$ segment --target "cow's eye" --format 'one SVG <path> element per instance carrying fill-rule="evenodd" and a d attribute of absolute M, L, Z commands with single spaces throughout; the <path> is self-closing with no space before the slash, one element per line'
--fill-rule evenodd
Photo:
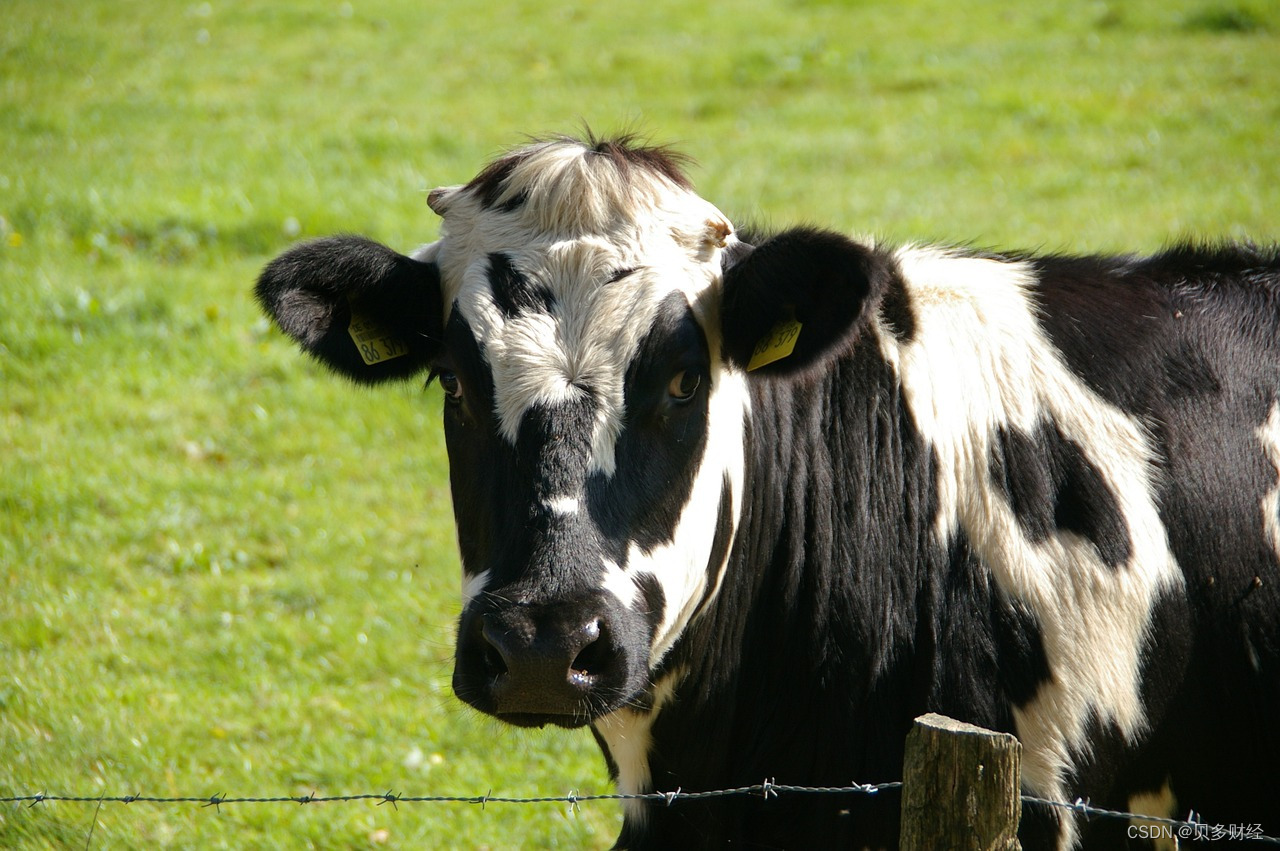
<path fill-rule="evenodd" d="M 668 393 L 675 402 L 688 402 L 694 396 L 700 385 L 700 377 L 698 373 L 690 370 L 682 370 L 673 376 L 668 387 Z"/>
<path fill-rule="evenodd" d="M 452 401 L 459 401 L 462 397 L 462 389 L 461 384 L 457 376 L 454 372 L 446 370 L 437 370 L 434 374 L 446 396 Z"/>

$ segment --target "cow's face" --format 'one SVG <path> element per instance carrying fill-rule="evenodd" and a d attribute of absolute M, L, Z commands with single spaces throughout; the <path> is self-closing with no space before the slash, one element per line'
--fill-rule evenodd
<path fill-rule="evenodd" d="M 500 159 L 465 186 L 435 190 L 428 201 L 444 220 L 441 238 L 409 259 L 359 237 L 307 243 L 272 262 L 259 282 L 258 297 L 282 327 L 320 359 L 361 381 L 430 371 L 444 392 L 444 425 L 464 576 L 454 687 L 465 702 L 515 724 L 579 726 L 625 705 L 644 704 L 665 656 L 687 626 L 712 600 L 722 582 L 743 495 L 744 431 L 750 412 L 745 366 L 755 343 L 788 314 L 805 318 L 806 330 L 786 369 L 801 368 L 848 336 L 849 321 L 834 322 L 835 308 L 848 301 L 859 316 L 867 284 L 833 279 L 829 266 L 848 266 L 855 246 L 836 237 L 806 232 L 780 237 L 754 251 L 738 241 L 727 217 L 693 193 L 674 161 L 659 149 L 559 140 L 536 144 Z M 353 314 L 374 342 L 362 357 L 348 330 Z M 814 294 L 825 287 L 839 291 L 834 300 Z"/>
<path fill-rule="evenodd" d="M 638 695 L 672 642 L 718 583 L 741 496 L 743 425 L 746 401 L 742 374 L 724 366 L 714 312 L 723 256 L 735 239 L 729 221 L 653 157 L 553 143 L 506 159 L 466 187 L 432 192 L 431 206 L 444 217 L 442 239 L 419 253 L 440 268 L 444 344 L 431 366 L 445 394 L 444 421 L 463 570 L 464 605 L 453 685 L 463 700 L 513 723 L 580 725 Z"/>

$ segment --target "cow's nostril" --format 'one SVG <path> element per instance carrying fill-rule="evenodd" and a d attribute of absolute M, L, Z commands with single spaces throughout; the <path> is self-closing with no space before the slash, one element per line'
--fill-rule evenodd
<path fill-rule="evenodd" d="M 601 622 L 597 619 L 586 624 L 581 631 L 580 636 L 584 644 L 570 665 L 570 676 L 576 679 L 592 679 L 602 671 L 609 663 L 607 642 L 602 639 Z"/>
<path fill-rule="evenodd" d="M 608 711 L 615 696 L 632 688 L 627 656 L 617 637 L 622 631 L 612 624 L 609 614 L 598 609 L 584 615 L 580 602 L 549 606 L 517 606 L 468 618 L 460 628 L 454 690 L 464 699 L 481 709 L 518 725 L 539 725 L 551 722 L 577 727 L 599 712 Z"/>
<path fill-rule="evenodd" d="M 490 641 L 484 639 L 483 662 L 487 674 L 491 677 L 498 677 L 508 672 L 508 668 L 501 652 Z"/>

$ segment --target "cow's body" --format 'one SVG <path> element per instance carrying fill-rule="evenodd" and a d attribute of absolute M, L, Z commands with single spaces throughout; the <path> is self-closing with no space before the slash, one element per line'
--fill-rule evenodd
<path fill-rule="evenodd" d="M 1274 817 L 1280 742 L 1280 354 L 1280 263 L 1275 252 L 1244 247 L 1180 248 L 1149 259 L 999 257 L 942 249 L 877 247 L 814 231 L 787 231 L 749 250 L 661 152 L 614 143 L 553 141 L 501 159 L 469 185 L 432 194 L 446 233 L 411 260 L 357 239 L 312 243 L 284 256 L 264 273 L 258 294 L 282 326 L 334 367 L 365 381 L 410 374 L 430 364 L 441 376 L 466 589 L 454 689 L 471 704 L 516 724 L 591 724 L 622 791 L 721 789 L 762 782 L 831 786 L 899 779 L 904 736 L 913 717 L 931 710 L 1018 735 L 1024 744 L 1024 788 L 1039 796 L 1125 809 L 1158 800 L 1215 824 L 1251 824 Z M 895 845 L 898 797 L 888 794 L 684 801 L 674 806 L 628 805 L 623 847 Z M 1123 845 L 1126 822 L 1085 823 L 1031 806 L 1021 832 L 1028 847 Z M 410 353 L 371 367 L 352 357 L 345 331 L 347 300 Z M 792 354 L 748 372 L 754 344 L 790 314 L 802 323 Z"/>
<path fill-rule="evenodd" d="M 1280 747 L 1274 721 L 1280 702 L 1275 551 L 1277 328 L 1274 261 L 1245 252 L 1187 254 L 1150 261 L 1037 261 L 1057 292 L 1031 297 L 1057 309 L 1038 331 L 1023 294 L 1011 285 L 1023 262 L 925 255 L 940 281 L 973 281 L 978 290 L 935 299 L 909 283 L 912 320 L 883 321 L 869 339 L 810 380 L 754 383 L 746 508 L 718 603 L 673 653 L 668 667 L 689 671 L 653 728 L 653 787 L 727 788 L 756 777 L 800 777 L 819 786 L 899 778 L 905 732 L 914 716 L 933 710 L 1021 736 L 1029 791 L 1123 810 L 1170 784 L 1183 816 L 1192 808 L 1214 824 L 1253 823 L 1273 811 L 1278 790 L 1271 769 Z M 785 847 L 818 847 L 834 836 L 893 843 L 891 819 L 866 819 L 886 832 L 857 830 L 863 812 L 895 813 L 897 796 L 728 803 L 653 810 L 647 829 L 674 843 L 690 833 Z M 1088 847 L 1114 847 L 1125 839 L 1128 822 L 1100 821 L 1081 827 Z M 971 423 L 920 423 L 964 408 L 975 391 L 985 401 L 974 414 L 991 422 L 985 441 Z M 1026 845 L 1053 844 L 1055 814 L 1029 806 Z M 914 364 L 929 376 L 918 385 L 902 362 L 935 339 L 940 348 Z M 974 326 L 923 342 L 933 327 L 967 313 Z M 1156 531 L 1140 553 L 1124 519 Z M 1109 463 L 1129 468 L 1134 493 L 1125 493 Z M 1131 456 L 1104 459 L 1118 444 L 1114 431 L 1131 441 Z M 1002 339 L 1015 350 L 997 354 L 990 343 Z M 1190 272 L 1200 262 L 1227 275 Z"/>

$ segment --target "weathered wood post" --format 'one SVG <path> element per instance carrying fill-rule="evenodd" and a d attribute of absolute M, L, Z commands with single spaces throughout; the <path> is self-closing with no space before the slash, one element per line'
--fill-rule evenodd
<path fill-rule="evenodd" d="M 906 740 L 901 808 L 901 851 L 935 851 L 942 848 L 957 851 L 1013 851 L 1021 848 L 1017 835 L 1021 812 L 1020 781 L 1021 744 L 1012 734 L 998 733 L 932 713 L 917 718 Z"/>

